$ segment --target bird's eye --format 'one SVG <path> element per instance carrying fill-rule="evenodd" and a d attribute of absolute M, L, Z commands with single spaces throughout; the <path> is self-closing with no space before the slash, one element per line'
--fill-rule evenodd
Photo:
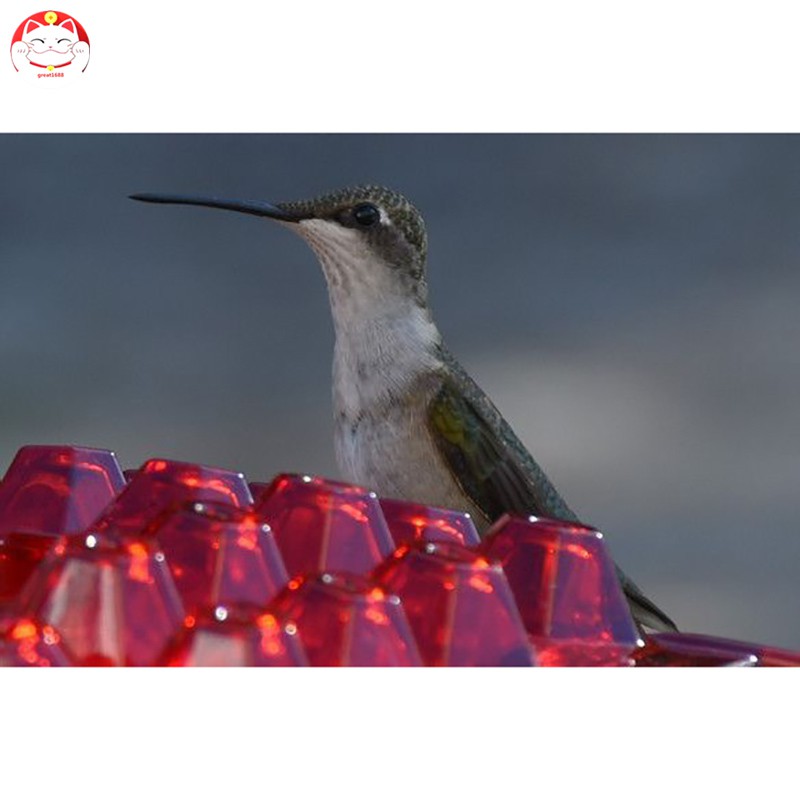
<path fill-rule="evenodd" d="M 377 207 L 369 203 L 361 203 L 353 208 L 352 214 L 354 219 L 359 226 L 368 227 L 375 225 L 380 219 L 380 212 Z"/>

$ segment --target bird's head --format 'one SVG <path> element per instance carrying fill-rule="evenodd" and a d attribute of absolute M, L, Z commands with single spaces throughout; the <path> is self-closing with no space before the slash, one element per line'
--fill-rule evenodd
<path fill-rule="evenodd" d="M 326 277 L 334 306 L 349 297 L 357 301 L 359 297 L 370 302 L 403 298 L 423 307 L 427 305 L 427 286 L 425 272 L 427 241 L 423 217 L 402 194 L 381 186 L 360 186 L 339 190 L 313 199 L 272 204 L 263 202 L 177 195 L 137 194 L 131 198 L 148 202 L 196 205 L 227 209 L 275 220 L 296 232 L 307 241 L 318 257 Z"/>

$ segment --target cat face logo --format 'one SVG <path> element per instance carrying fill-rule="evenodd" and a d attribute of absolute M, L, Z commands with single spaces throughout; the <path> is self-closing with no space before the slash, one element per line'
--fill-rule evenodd
<path fill-rule="evenodd" d="M 18 74 L 36 79 L 49 78 L 58 79 L 73 78 L 84 73 L 89 62 L 90 52 L 89 40 L 84 27 L 71 16 L 59 11 L 48 10 L 31 15 L 20 24 L 12 38 L 11 51 L 12 63 Z"/>

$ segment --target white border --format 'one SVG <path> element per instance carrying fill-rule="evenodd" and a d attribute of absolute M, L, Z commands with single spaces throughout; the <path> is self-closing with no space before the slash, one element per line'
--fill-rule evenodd
<path fill-rule="evenodd" d="M 214 8 L 197 2 L 116 4 L 94 0 L 79 0 L 60 9 L 75 16 L 88 30 L 93 52 L 83 80 L 49 88 L 20 81 L 7 56 L 0 56 L 0 90 L 6 100 L 1 132 L 340 132 L 419 132 L 796 131 L 800 126 L 796 99 L 798 13 L 791 3 L 699 2 L 643 3 L 639 0 L 563 0 L 552 2 L 435 3 L 415 0 L 400 3 L 307 1 L 301 4 L 231 0 Z M 0 39 L 9 41 L 16 26 L 39 5 L 12 0 L 0 7 Z"/>
<path fill-rule="evenodd" d="M 0 745 L 6 757 L 5 787 L 60 792 L 80 787 L 82 797 L 326 797 L 383 798 L 540 797 L 742 797 L 782 795 L 792 779 L 794 741 L 789 728 L 770 729 L 770 700 L 779 694 L 787 723 L 797 717 L 796 673 L 792 670 L 468 669 L 175 669 L 86 670 L 3 670 L 5 724 L 0 729 Z"/>

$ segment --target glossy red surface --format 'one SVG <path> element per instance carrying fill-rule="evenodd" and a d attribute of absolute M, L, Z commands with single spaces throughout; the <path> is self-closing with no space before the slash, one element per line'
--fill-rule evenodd
<path fill-rule="evenodd" d="M 252 607 L 220 606 L 188 616 L 183 628 L 168 647 L 161 661 L 166 666 L 238 667 L 255 666 L 308 666 L 308 660 L 294 624 L 284 622 L 272 612 L 256 609 Z"/>
<path fill-rule="evenodd" d="M 0 538 L 0 603 L 12 601 L 18 596 L 29 576 L 50 550 L 59 545 L 63 548 L 66 541 L 65 537 L 45 534 L 23 533 L 5 533 Z"/>
<path fill-rule="evenodd" d="M 28 619 L 23 618 L 16 621 L 15 625 L 2 635 L 0 635 L 0 667 L 9 666 L 37 666 L 41 667 L 62 666 L 72 666 L 73 664 L 60 646 L 60 634 L 50 625 L 38 625 Z"/>
<path fill-rule="evenodd" d="M 396 545 L 406 544 L 415 541 L 440 542 L 451 542 L 469 547 L 476 546 L 481 542 L 478 533 L 472 520 L 468 514 L 446 509 L 435 508 L 393 499 L 380 499 L 380 505 Z"/>
<path fill-rule="evenodd" d="M 234 605 L 265 606 L 288 582 L 288 576 L 270 527 L 252 511 L 219 504 L 196 502 L 168 512 L 147 528 L 146 534 L 156 539 L 163 553 L 187 613 L 193 613 L 198 609 Z"/>
<path fill-rule="evenodd" d="M 360 666 L 475 665 L 800 666 L 800 653 L 698 634 L 652 634 L 641 642 L 601 535 L 590 528 L 549 520 L 506 517 L 498 521 L 481 544 L 470 520 L 459 512 L 378 498 L 366 488 L 299 475 L 280 475 L 270 483 L 249 483 L 237 472 L 155 458 L 123 476 L 112 452 L 84 447 L 22 447 L 0 485 L 0 666 L 139 665 L 208 666 Z"/>
<path fill-rule="evenodd" d="M 172 507 L 190 502 L 219 502 L 241 508 L 247 507 L 253 502 L 244 475 L 227 470 L 162 459 L 150 459 L 132 475 L 130 481 L 116 499 L 92 525 L 93 530 L 101 532 L 111 532 L 124 534 L 139 533 L 159 516 Z"/>
<path fill-rule="evenodd" d="M 771 666 L 800 666 L 800 653 L 778 648 L 735 640 L 693 633 L 658 633 L 646 637 L 646 646 L 641 650 L 634 653 L 637 666 Z"/>
<path fill-rule="evenodd" d="M 606 550 L 600 533 L 590 528 L 551 520 L 505 516 L 490 529 L 479 551 L 487 557 L 502 564 L 528 632 L 531 636 L 543 665 L 561 666 L 630 664 L 629 654 L 639 643 L 639 635 L 616 575 L 614 564 Z"/>
<path fill-rule="evenodd" d="M 110 451 L 87 448 L 59 446 L 27 446 L 20 449 L 0 484 L 0 533 L 11 531 L 28 531 L 54 534 L 79 532 L 92 522 L 123 488 L 124 480 L 121 469 L 114 454 Z"/>
<path fill-rule="evenodd" d="M 272 606 L 288 622 L 295 625 L 312 666 L 421 666 L 418 648 L 399 599 L 363 576 L 324 573 L 320 575 L 294 578 Z"/>
<path fill-rule="evenodd" d="M 536 661 L 507 581 L 500 567 L 474 551 L 453 543 L 422 541 L 402 546 L 374 572 L 374 577 L 387 590 L 399 596 L 402 600 L 425 663 L 431 666 L 532 666 Z"/>
<path fill-rule="evenodd" d="M 315 572 L 349 572 L 357 574 L 367 573 L 394 550 L 394 545 L 375 494 L 361 487 L 305 476 L 284 474 L 277 477 L 255 503 L 255 512 L 271 526 L 289 574 L 294 575 Z"/>
<path fill-rule="evenodd" d="M 73 663 L 82 665 L 113 666 L 127 665 L 144 666 L 156 664 L 166 644 L 184 622 L 184 611 L 163 555 L 152 541 L 132 540 L 122 543 L 91 534 L 80 540 L 74 539 L 48 553 L 25 584 L 19 603 L 21 617 L 41 626 L 48 626 L 57 633 L 61 646 Z"/>

